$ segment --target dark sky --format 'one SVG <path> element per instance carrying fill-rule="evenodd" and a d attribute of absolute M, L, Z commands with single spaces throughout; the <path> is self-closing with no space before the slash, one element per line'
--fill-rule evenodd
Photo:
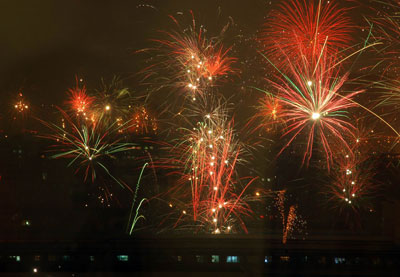
<path fill-rule="evenodd" d="M 225 17 L 232 16 L 241 27 L 252 33 L 261 22 L 269 3 L 262 0 L 242 1 L 217 1 L 213 0 L 201 1 L 147 1 L 143 0 L 111 1 L 90 1 L 76 0 L 60 1 L 42 0 L 38 1 L 24 0 L 2 0 L 0 4 L 0 32 L 1 36 L 0 55 L 0 87 L 3 101 L 22 87 L 27 98 L 39 105 L 42 100 L 46 103 L 63 100 L 65 90 L 74 84 L 75 75 L 84 78 L 90 87 L 91 81 L 95 87 L 101 77 L 107 78 L 115 74 L 125 77 L 132 75 L 140 69 L 134 51 L 148 46 L 149 39 L 155 35 L 157 30 L 163 29 L 163 25 L 167 19 L 167 15 L 194 10 L 199 22 L 211 27 L 217 21 L 219 11 Z M 131 87 L 136 86 L 133 79 L 127 85 Z"/>

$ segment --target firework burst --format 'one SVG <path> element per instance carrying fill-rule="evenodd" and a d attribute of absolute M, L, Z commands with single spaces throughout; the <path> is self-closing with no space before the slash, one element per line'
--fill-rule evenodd
<path fill-rule="evenodd" d="M 169 168 L 170 174 L 177 177 L 176 185 L 167 192 L 180 201 L 170 202 L 170 207 L 175 206 L 179 207 L 181 213 L 175 225 L 183 224 L 191 217 L 195 226 L 207 232 L 217 233 L 228 233 L 236 229 L 235 223 L 239 223 L 240 227 L 247 233 L 247 229 L 241 217 L 252 215 L 248 202 L 257 199 L 254 195 L 249 196 L 246 192 L 248 188 L 256 179 L 252 177 L 238 178 L 237 167 L 242 163 L 243 147 L 238 141 L 234 133 L 233 122 L 227 119 L 227 111 L 223 108 L 219 107 L 207 113 L 203 108 L 201 118 L 196 125 L 191 128 L 180 128 L 179 133 L 183 136 L 176 140 L 176 144 L 168 148 L 171 158 L 156 162 L 155 167 Z"/>
<path fill-rule="evenodd" d="M 130 188 L 122 181 L 113 176 L 106 165 L 116 158 L 117 154 L 123 152 L 130 151 L 135 144 L 122 142 L 122 138 L 118 136 L 119 130 L 128 128 L 127 124 L 120 126 L 116 124 L 107 125 L 104 121 L 99 120 L 97 124 L 91 124 L 89 125 L 84 122 L 75 123 L 73 119 L 60 109 L 62 116 L 62 126 L 41 120 L 41 122 L 50 129 L 52 133 L 43 137 L 52 141 L 55 143 L 52 149 L 56 153 L 51 156 L 53 158 L 64 158 L 70 160 L 68 166 L 76 165 L 76 172 L 82 169 L 84 172 L 84 178 L 85 182 L 89 177 L 93 183 L 96 178 L 99 169 L 122 187 Z"/>
<path fill-rule="evenodd" d="M 294 63 L 299 63 L 305 60 L 311 63 L 316 63 L 319 55 L 325 50 L 329 55 L 336 54 L 338 50 L 348 47 L 351 42 L 352 25 L 350 19 L 347 15 L 346 9 L 340 8 L 335 2 L 331 1 L 314 0 L 310 1 L 302 0 L 288 0 L 281 3 L 270 15 L 260 33 L 260 40 L 265 53 L 278 67 L 283 67 L 288 58 Z"/>
<path fill-rule="evenodd" d="M 205 36 L 206 30 L 203 26 L 197 27 L 192 11 L 192 23 L 188 28 L 182 29 L 176 17 L 170 16 L 175 24 L 177 30 L 168 32 L 163 31 L 159 32 L 165 37 L 162 39 L 152 39 L 155 44 L 154 48 L 142 50 L 142 52 L 148 52 L 152 53 L 152 57 L 156 54 L 158 63 L 151 65 L 143 70 L 145 80 L 150 79 L 153 85 L 156 84 L 156 90 L 165 87 L 176 90 L 183 91 L 185 95 L 189 95 L 192 100 L 195 100 L 197 95 L 203 93 L 207 88 L 215 86 L 219 80 L 223 80 L 227 76 L 236 71 L 231 67 L 237 59 L 229 56 L 230 49 L 223 46 L 220 38 L 229 26 L 228 23 L 222 30 L 219 37 L 208 38 Z M 162 77 L 159 73 L 163 73 Z"/>
<path fill-rule="evenodd" d="M 23 115 L 24 117 L 29 109 L 29 106 L 25 99 L 24 98 L 22 93 L 20 92 L 19 92 L 16 100 L 15 101 L 14 108 L 16 112 L 17 113 Z"/>
<path fill-rule="evenodd" d="M 338 64 L 334 58 L 328 58 L 326 54 L 321 53 L 319 62 L 315 67 L 310 64 L 305 63 L 301 65 L 289 63 L 290 73 L 287 75 L 281 72 L 277 76 L 277 81 L 270 81 L 276 92 L 276 97 L 282 107 L 280 117 L 286 124 L 283 136 L 289 136 L 290 138 L 279 154 L 283 152 L 300 134 L 307 134 L 307 144 L 303 159 L 303 163 L 309 164 L 313 151 L 316 138 L 320 141 L 325 152 L 328 169 L 333 157 L 333 153 L 332 146 L 336 144 L 344 147 L 350 149 L 345 138 L 346 136 L 353 137 L 354 126 L 349 122 L 347 114 L 349 108 L 356 106 L 356 103 L 351 99 L 363 91 L 360 90 L 351 92 L 345 95 L 342 91 L 345 83 L 348 79 L 348 73 L 344 74 L 340 74 L 340 68 L 338 68 Z"/>
<path fill-rule="evenodd" d="M 366 139 L 357 138 L 353 144 L 352 151 L 345 151 L 339 152 L 336 156 L 332 171 L 330 175 L 330 180 L 326 193 L 329 197 L 329 201 L 334 204 L 334 207 L 338 208 L 341 213 L 349 210 L 356 213 L 363 209 L 370 209 L 371 205 L 368 201 L 374 194 L 377 190 L 378 185 L 374 182 L 373 178 L 375 174 L 374 168 L 374 164 L 370 158 L 369 154 L 371 148 Z"/>
<path fill-rule="evenodd" d="M 93 103 L 94 99 L 94 97 L 89 96 L 86 91 L 86 86 L 84 86 L 80 88 L 78 84 L 77 84 L 75 88 L 72 88 L 68 90 L 69 95 L 69 99 L 67 102 L 68 106 L 69 105 L 72 112 L 76 113 L 77 116 L 81 115 L 85 117 L 89 116 L 91 104 Z"/>

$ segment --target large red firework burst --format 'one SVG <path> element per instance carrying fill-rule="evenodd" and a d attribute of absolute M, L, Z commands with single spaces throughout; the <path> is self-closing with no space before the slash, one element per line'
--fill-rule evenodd
<path fill-rule="evenodd" d="M 276 65 L 281 66 L 286 62 L 285 56 L 294 63 L 302 62 L 305 59 L 309 62 L 318 60 L 319 55 L 324 51 L 330 55 L 335 53 L 339 50 L 349 46 L 351 39 L 352 25 L 350 19 L 346 13 L 346 9 L 342 8 L 332 1 L 313 0 L 309 1 L 303 0 L 288 0 L 282 2 L 270 15 L 266 21 L 260 34 L 260 40 L 262 44 L 263 50 L 267 55 Z"/>

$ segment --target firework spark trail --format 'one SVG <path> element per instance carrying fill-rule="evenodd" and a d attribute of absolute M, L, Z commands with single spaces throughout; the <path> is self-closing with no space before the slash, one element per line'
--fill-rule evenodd
<path fill-rule="evenodd" d="M 217 108 L 205 114 L 202 110 L 202 119 L 192 128 L 179 128 L 182 137 L 177 139 L 177 144 L 168 148 L 171 158 L 164 160 L 156 161 L 154 166 L 171 170 L 170 174 L 178 177 L 177 183 L 166 194 L 179 195 L 174 198 L 180 199 L 181 214 L 175 226 L 191 215 L 195 225 L 203 226 L 206 230 L 214 233 L 231 232 L 234 223 L 238 222 L 243 230 L 247 232 L 242 216 L 253 214 L 248 203 L 247 189 L 257 178 L 239 179 L 237 172 L 237 167 L 242 162 L 241 158 L 243 151 L 242 147 L 235 137 L 233 126 L 233 122 L 227 119 L 227 113 L 222 109 Z M 175 202 L 173 206 L 179 206 Z M 185 204 L 185 199 L 189 200 Z"/>
<path fill-rule="evenodd" d="M 169 17 L 175 22 L 177 30 L 168 32 L 164 31 L 159 32 L 166 38 L 162 39 L 152 39 L 156 45 L 154 48 L 142 50 L 141 52 L 150 52 L 156 55 L 158 62 L 147 67 L 142 71 L 145 80 L 149 79 L 153 85 L 159 83 L 158 89 L 164 87 L 173 88 L 177 90 L 182 90 L 194 100 L 198 94 L 202 94 L 207 88 L 215 86 L 217 82 L 235 71 L 232 67 L 237 58 L 230 57 L 229 53 L 231 49 L 223 46 L 220 39 L 215 37 L 209 39 L 205 35 L 205 29 L 201 26 L 197 28 L 195 22 L 193 13 L 191 11 L 192 19 L 192 25 L 186 29 L 182 29 L 177 19 L 172 16 Z M 164 72 L 164 76 L 160 77 L 160 72 Z"/>
<path fill-rule="evenodd" d="M 306 222 L 298 214 L 296 205 L 291 205 L 286 216 L 286 212 L 286 190 L 276 191 L 275 204 L 281 217 L 282 223 L 282 244 L 286 244 L 288 238 L 292 237 L 293 233 L 297 230 L 300 234 L 304 232 L 306 227 Z"/>
<path fill-rule="evenodd" d="M 293 64 L 306 62 L 316 64 L 320 54 L 324 48 L 328 55 L 337 55 L 338 50 L 349 47 L 352 40 L 351 35 L 353 28 L 351 21 L 347 14 L 347 9 L 339 8 L 337 4 L 329 1 L 315 0 L 310 1 L 302 0 L 291 0 L 284 1 L 272 12 L 264 25 L 264 27 L 260 34 L 260 40 L 263 46 L 265 54 L 277 65 L 283 69 L 288 58 Z M 287 58 L 282 58 L 284 52 Z"/>
<path fill-rule="evenodd" d="M 145 219 L 144 215 L 139 215 L 139 210 L 144 202 L 148 199 L 144 198 L 143 198 L 138 205 L 136 210 L 136 214 L 132 220 L 134 206 L 136 201 L 140 184 L 144 170 L 148 163 L 145 163 L 142 168 L 138 178 L 135 191 L 133 195 L 132 203 L 130 213 L 128 219 L 128 223 L 126 231 L 130 235 L 131 235 L 138 220 L 142 218 Z"/>

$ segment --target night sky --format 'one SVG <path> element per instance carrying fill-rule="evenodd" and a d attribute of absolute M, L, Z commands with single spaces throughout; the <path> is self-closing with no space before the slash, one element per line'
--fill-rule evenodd
<path fill-rule="evenodd" d="M 66 231 L 83 228 L 87 233 L 98 227 L 105 232 L 113 232 L 122 226 L 128 211 L 129 201 L 123 193 L 115 211 L 81 211 L 88 201 L 86 195 L 94 196 L 93 187 L 79 188 L 82 183 L 77 176 L 62 180 L 60 188 L 40 184 L 41 192 L 31 187 L 24 189 L 29 179 L 45 167 L 49 175 L 48 179 L 55 178 L 55 169 L 66 165 L 59 161 L 53 166 L 35 164 L 39 157 L 48 150 L 46 144 L 35 136 L 33 148 L 28 138 L 18 133 L 17 128 L 36 131 L 37 121 L 29 126 L 10 120 L 13 116 L 13 102 L 20 91 L 30 104 L 30 116 L 42 117 L 41 107 L 53 105 L 60 106 L 65 105 L 66 91 L 75 85 L 76 79 L 82 79 L 88 88 L 99 88 L 100 79 L 110 80 L 115 76 L 119 76 L 126 87 L 143 97 L 150 89 L 141 82 L 140 71 L 149 64 L 148 57 L 137 51 L 153 46 L 151 40 L 160 35 L 159 31 L 171 29 L 172 24 L 168 15 L 173 15 L 184 21 L 190 10 L 194 12 L 197 24 L 206 26 L 207 34 L 217 35 L 226 22 L 234 22 L 225 41 L 232 45 L 232 54 L 237 58 L 238 73 L 220 89 L 221 94 L 228 99 L 242 140 L 257 140 L 261 135 L 260 130 L 240 132 L 256 109 L 260 94 L 252 88 L 271 89 L 265 80 L 273 76 L 274 69 L 261 56 L 256 39 L 259 31 L 272 8 L 282 1 L 252 0 L 247 1 L 237 0 L 175 1 L 160 0 L 148 1 L 141 0 L 113 1 L 79 0 L 57 1 L 5 0 L 0 2 L 0 109 L 1 135 L 17 132 L 15 143 L 2 141 L 2 153 L 12 156 L 11 150 L 20 148 L 31 153 L 32 158 L 11 159 L 3 158 L 0 165 L 14 171 L 10 173 L 0 172 L 4 176 L 0 183 L 7 177 L 15 187 L 3 187 L 3 193 L 13 194 L 2 206 L 13 205 L 1 217 L 10 218 L 14 225 L 27 218 L 34 218 L 54 226 L 65 220 L 70 220 L 77 214 L 81 215 L 75 228 L 69 226 Z M 396 147 L 383 151 L 370 150 L 374 153 L 376 175 L 374 181 L 381 187 L 363 213 L 357 214 L 357 220 L 336 214 L 331 221 L 327 216 L 334 210 L 326 202 L 327 196 L 317 189 L 320 183 L 328 184 L 323 154 L 316 153 L 310 167 L 300 165 L 302 156 L 291 156 L 298 148 L 292 147 L 280 157 L 276 155 L 283 143 L 279 134 L 267 134 L 260 150 L 249 159 L 249 165 L 240 173 L 260 175 L 260 183 L 267 190 L 288 190 L 288 203 L 299 210 L 313 234 L 319 234 L 327 230 L 352 233 L 365 231 L 375 235 L 381 234 L 393 218 L 386 213 L 398 203 L 399 189 L 395 186 L 398 179 L 398 161 L 380 159 L 379 154 L 393 151 Z M 362 17 L 377 14 L 372 8 L 382 8 L 380 4 L 350 1 L 336 1 L 344 7 L 356 7 L 349 10 L 352 22 L 356 26 L 353 35 L 355 50 L 359 49 L 368 34 L 368 25 Z M 360 84 L 369 89 L 364 80 L 379 80 L 383 70 L 365 72 L 375 64 L 373 49 L 368 49 L 367 54 L 356 59 L 351 67 L 357 68 L 349 75 L 357 80 L 344 88 L 348 91 Z M 267 228 L 280 231 L 279 212 L 258 205 L 253 216 L 255 223 L 250 223 L 250 229 Z M 166 108 L 165 103 L 171 99 L 168 93 L 147 103 L 156 115 L 161 115 L 159 128 L 169 129 L 167 121 L 174 120 L 177 110 Z M 393 141 L 393 132 L 384 124 L 380 124 L 364 110 L 360 109 L 350 116 L 364 119 L 370 129 L 374 128 L 380 135 L 375 142 L 379 150 L 386 139 Z M 355 99 L 373 108 L 376 90 Z M 134 173 L 120 173 L 134 183 L 138 176 L 140 161 L 132 165 Z M 144 214 L 152 216 L 155 209 L 166 209 L 166 203 L 153 204 Z M 159 217 L 155 216 L 139 227 L 157 224 Z M 156 145 L 166 138 L 159 132 L 152 140 Z M 60 176 L 74 176 L 74 171 L 69 167 Z M 66 209 L 77 208 L 76 212 L 58 217 Z M 171 182 L 171 177 L 162 175 L 159 182 Z M 107 227 L 107 223 L 101 222 L 102 216 L 108 219 L 113 228 Z M 386 119 L 396 123 L 396 115 L 390 114 Z M 158 188 L 149 190 L 143 196 L 157 192 Z M 113 217 L 122 210 L 124 214 L 113 221 Z M 374 111 L 387 115 L 384 107 Z M 43 197 L 37 207 L 35 198 Z M 15 204 L 22 198 L 27 204 Z M 17 176 L 20 169 L 25 179 Z M 316 206 L 307 204 L 314 200 Z M 271 219 L 271 223 L 265 223 L 265 219 Z M 85 220 L 96 223 L 91 226 Z M 34 179 L 33 184 L 42 182 Z M 305 237 L 305 231 L 299 237 Z M 360 81 L 356 76 L 363 76 Z M 385 198 L 386 193 L 392 196 Z M 69 188 L 68 183 L 74 184 Z M 367 225 L 365 229 L 359 227 Z"/>

